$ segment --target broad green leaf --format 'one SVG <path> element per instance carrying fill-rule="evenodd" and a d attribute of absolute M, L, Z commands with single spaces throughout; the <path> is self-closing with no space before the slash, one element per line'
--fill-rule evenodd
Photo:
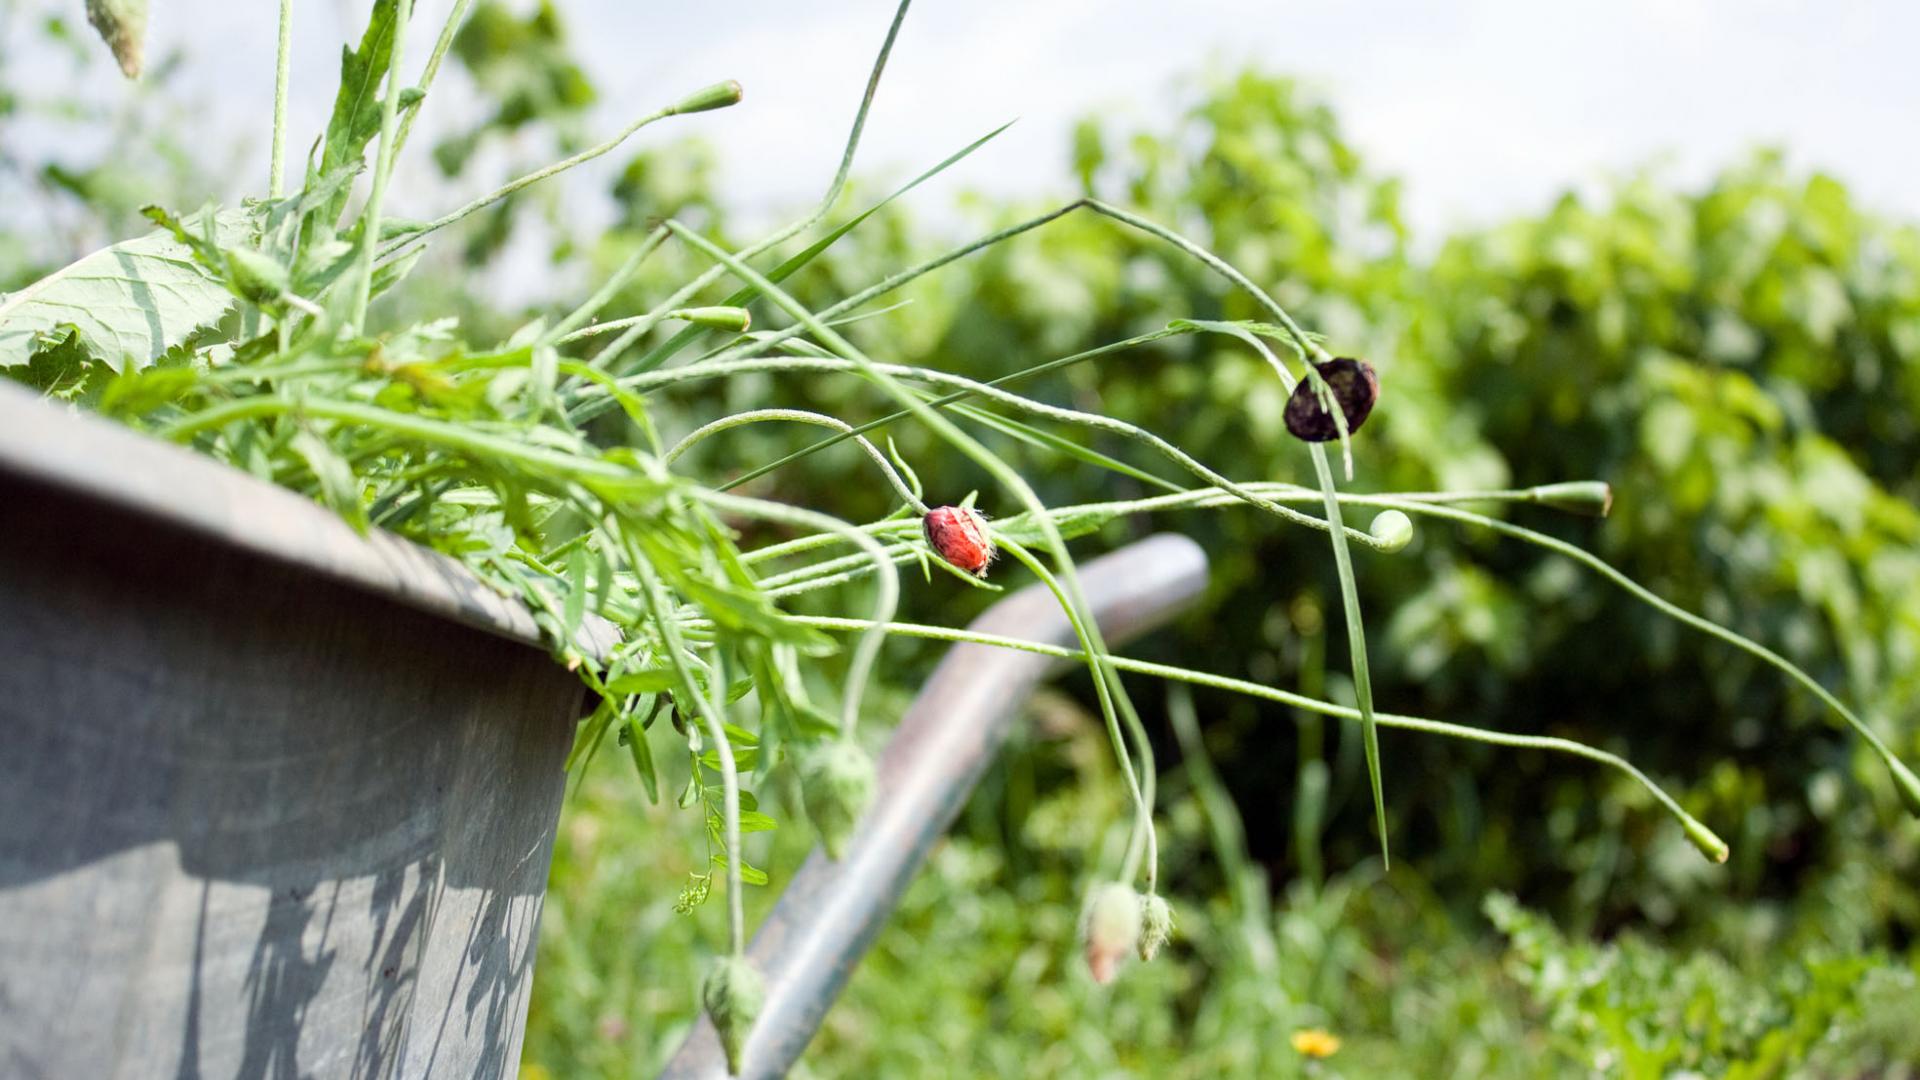
<path fill-rule="evenodd" d="M 0 300 L 0 367 L 24 364 L 50 341 L 62 338 L 61 327 L 77 331 L 79 347 L 117 372 L 142 369 L 199 331 L 217 322 L 236 300 L 226 284 L 197 263 L 189 249 L 164 229 L 97 251 Z M 231 209 L 215 216 L 215 232 L 223 245 L 245 243 L 250 213 Z"/>
<path fill-rule="evenodd" d="M 390 66 L 395 27 L 396 0 L 375 0 L 368 24 L 358 49 L 343 48 L 340 81 L 317 172 L 322 178 L 349 164 L 362 160 L 366 146 L 379 129 L 381 105 L 380 86 Z M 343 187 L 328 198 L 321 213 L 320 224 L 331 228 L 345 208 L 351 188 Z"/>

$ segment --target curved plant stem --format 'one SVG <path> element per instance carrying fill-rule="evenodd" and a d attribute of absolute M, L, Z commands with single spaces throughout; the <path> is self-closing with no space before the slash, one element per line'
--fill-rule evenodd
<path fill-rule="evenodd" d="M 1920 817 L 1920 779 L 1866 723 L 1816 679 L 1780 654 L 1734 631 L 1665 600 L 1590 552 L 1545 534 L 1481 515 L 1436 503 L 1383 496 L 1363 496 L 1350 500 L 1356 503 L 1439 517 L 1472 524 L 1546 548 L 1582 563 L 1644 603 L 1676 621 L 1735 646 L 1779 670 L 1810 691 L 1866 741 L 1888 767 L 1903 802 L 1913 814 Z"/>
<path fill-rule="evenodd" d="M 1365 631 L 1335 484 L 1321 443 L 1309 443 L 1308 449 L 1323 495 L 1348 634 L 1352 679 L 1362 720 L 1364 747 L 1375 807 L 1383 867 L 1390 866 L 1388 834 Z M 1284 327 L 1302 353 L 1316 363 L 1327 358 L 1326 352 L 1298 326 L 1281 305 L 1225 260 L 1165 227 L 1102 202 L 1090 199 L 1084 201 L 1089 209 L 1172 244 L 1247 293 Z M 1304 368 L 1326 402 L 1326 386 L 1310 362 Z M 1283 382 L 1287 383 L 1285 368 L 1274 362 Z M 1344 419 L 1337 421 L 1346 444 Z M 1339 407 L 1329 410 L 1337 418 L 1343 417 Z"/>
<path fill-rule="evenodd" d="M 1251 489 L 1211 469 L 1166 440 L 1132 423 L 1105 416 L 1041 403 L 994 386 L 933 369 L 868 361 L 871 367 L 840 357 L 778 357 L 757 358 L 679 368 L 618 379 L 616 383 L 628 389 L 641 390 L 677 383 L 758 371 L 831 371 L 869 373 L 918 380 L 941 386 L 963 387 L 972 396 L 983 397 L 1035 415 L 1100 430 L 1141 443 L 1193 475 L 1269 513 L 1305 527 L 1326 531 L 1328 522 L 1261 497 Z M 1348 540 L 1377 550 L 1382 544 L 1365 531 L 1345 528 Z M 915 395 L 916 404 L 931 410 L 932 402 Z"/>
<path fill-rule="evenodd" d="M 1728 849 L 1722 840 L 1689 813 L 1655 781 L 1622 757 L 1580 742 L 1559 737 L 1512 734 L 1460 724 L 1389 713 L 1377 713 L 1376 720 L 1382 726 L 1499 746 L 1563 753 L 1588 759 L 1624 773 L 1648 791 L 1680 824 L 1697 847 L 1715 861 L 1724 861 Z M 1354 722 L 1361 720 L 1359 710 L 1246 680 L 1108 654 L 1105 661 L 1119 670 L 1261 698 L 1302 710 Z M 1019 650 L 1072 660 L 1084 660 L 1084 653 L 1067 648 L 963 629 L 918 624 L 896 623 L 889 630 L 901 636 L 971 643 Z M 812 616 L 790 616 L 795 622 L 828 630 L 857 631 L 866 629 L 865 620 Z"/>
<path fill-rule="evenodd" d="M 843 150 L 840 163 L 822 199 L 808 215 L 786 226 L 737 253 L 741 260 L 752 258 L 805 231 L 825 217 L 845 189 L 876 91 L 912 0 L 901 0 L 881 47 L 870 70 L 868 82 Z M 595 367 L 607 367 L 672 309 L 679 307 L 726 272 L 724 266 L 716 266 L 694 278 L 643 319 L 632 322 L 623 334 L 594 357 Z M 645 371 L 657 366 L 701 332 L 700 328 L 688 326 L 643 358 L 636 367 Z M 727 298 L 725 304 L 735 306 L 744 305 L 756 295 L 757 290 L 748 285 Z M 792 268 L 783 267 L 773 271 L 774 280 L 783 279 Z M 574 338 L 588 336 L 583 331 Z"/>
<path fill-rule="evenodd" d="M 928 508 L 899 475 L 892 465 L 868 439 L 852 433 L 853 427 L 837 417 L 807 410 L 774 408 L 746 411 L 715 420 L 687 435 L 666 452 L 662 459 L 663 464 L 670 465 L 698 442 L 727 430 L 749 424 L 773 421 L 790 421 L 826 427 L 850 436 L 881 471 L 904 503 L 921 515 L 928 513 Z"/>
<path fill-rule="evenodd" d="M 1033 377 L 1091 359 L 1166 338 L 1191 332 L 1186 330 L 1164 329 L 1074 354 L 988 381 L 984 385 L 998 387 L 1017 380 Z M 726 482 L 721 488 L 728 489 L 739 486 L 846 439 L 889 425 L 910 415 L 909 410 L 899 410 L 838 435 L 822 439 L 809 446 L 751 470 Z M 928 402 L 931 407 L 941 408 L 967 400 L 974 395 L 969 389 L 950 392 Z"/>
<path fill-rule="evenodd" d="M 521 176 L 393 240 L 380 254 L 382 258 L 389 258 L 403 248 L 523 189 L 610 152 L 643 127 L 677 113 L 671 106 L 640 117 L 612 138 L 560 161 Z"/>
<path fill-rule="evenodd" d="M 898 607 L 899 585 L 896 566 L 875 541 L 846 522 L 818 512 L 776 502 L 696 489 L 691 496 L 719 510 L 809 528 L 833 531 L 861 549 L 876 569 L 875 618 L 869 632 L 861 637 L 849 665 L 840 734 L 849 741 L 855 738 L 863 695 L 885 639 L 887 622 Z"/>
<path fill-rule="evenodd" d="M 1135 809 L 1135 820 L 1130 836 L 1123 880 L 1130 882 L 1137 876 L 1138 851 L 1144 844 L 1149 868 L 1149 892 L 1157 876 L 1157 840 L 1152 819 L 1152 807 L 1123 735 L 1109 681 L 1118 681 L 1106 664 L 1108 657 L 1102 654 L 1094 682 L 1114 755 L 1125 777 L 1130 797 Z M 1077 636 L 1085 637 L 1081 617 L 1053 574 L 1022 545 L 1002 535 L 995 535 L 996 542 L 1030 570 L 1053 594 L 1074 627 Z"/>

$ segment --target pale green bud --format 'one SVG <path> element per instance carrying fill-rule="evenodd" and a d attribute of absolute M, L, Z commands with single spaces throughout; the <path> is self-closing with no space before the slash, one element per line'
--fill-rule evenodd
<path fill-rule="evenodd" d="M 703 989 L 704 1005 L 723 1045 L 730 1075 L 739 1075 L 742 1056 L 747 1037 L 764 1005 L 765 987 L 763 977 L 741 956 L 727 956 L 717 959 L 709 970 Z"/>

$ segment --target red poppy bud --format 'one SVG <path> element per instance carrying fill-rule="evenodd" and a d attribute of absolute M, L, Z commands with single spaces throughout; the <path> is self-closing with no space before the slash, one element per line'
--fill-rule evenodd
<path fill-rule="evenodd" d="M 948 563 L 968 573 L 984 578 L 997 552 L 988 532 L 984 516 L 969 507 L 942 506 L 930 510 L 923 520 L 923 529 L 928 545 Z"/>

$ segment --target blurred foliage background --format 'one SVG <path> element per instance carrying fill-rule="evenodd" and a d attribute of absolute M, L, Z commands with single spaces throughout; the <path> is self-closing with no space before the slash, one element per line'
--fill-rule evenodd
<path fill-rule="evenodd" d="M 1072 946 L 1081 890 L 1118 860 L 1124 795 L 1079 681 L 1044 695 L 855 978 L 802 1067 L 806 1075 L 1168 1076 L 1920 1075 L 1920 836 L 1872 759 L 1804 694 L 1741 654 L 1662 619 L 1564 560 L 1491 536 L 1427 525 L 1407 552 L 1358 562 L 1382 707 L 1507 730 L 1578 737 L 1631 757 L 1732 843 L 1731 862 L 1708 865 L 1637 788 L 1575 761 L 1390 733 L 1382 736 L 1396 865 L 1380 873 L 1356 732 L 1259 702 L 1134 685 L 1161 755 L 1164 876 L 1181 929 L 1170 956 L 1096 988 Z M 1374 172 L 1346 142 L 1331 106 L 1277 74 L 1216 74 L 1169 128 L 1129 131 L 1090 117 L 1073 137 L 1078 185 L 1177 226 L 1239 266 L 1334 346 L 1379 368 L 1384 399 L 1356 446 L 1357 490 L 1502 487 L 1592 477 L 1614 485 L 1614 515 L 1598 522 L 1519 512 L 1531 526 L 1592 548 L 1661 594 L 1773 646 L 1858 703 L 1910 762 L 1920 754 L 1920 234 L 1855 206 L 1842 182 L 1761 150 L 1686 190 L 1648 172 L 1501 224 L 1442 238 L 1411 236 L 1398 208 L 1400 181 Z M 719 903 L 676 912 L 679 885 L 704 863 L 698 815 L 649 805 L 618 754 L 603 754 L 569 797 L 556 854 L 523 1069 L 528 1076 L 648 1075 L 696 1015 L 698 971 L 721 937 Z M 873 355 L 986 377 L 1187 319 L 1259 317 L 1199 265 L 1105 220 L 1071 216 L 913 283 L 898 308 L 848 328 Z M 118 135 L 102 152 L 27 159 L 0 139 L 0 193 L 20 208 L 0 233 L 0 288 L 14 288 L 99 241 L 130 233 L 141 202 L 190 203 L 220 162 L 218 146 L 182 150 L 182 118 L 165 113 L 165 79 L 113 109 L 10 83 L 4 49 L 68 48 L 77 81 L 106 71 L 106 58 L 59 21 L 28 24 L 9 8 L 14 43 L 0 42 L 0 124 L 23 117 Z M 1160 528 L 1189 532 L 1215 560 L 1212 591 L 1200 610 L 1130 652 L 1345 700 L 1345 650 L 1324 542 L 1249 511 L 1118 522 L 1079 548 L 1088 554 Z M 689 141 L 632 153 L 611 188 L 613 227 L 581 231 L 554 192 L 535 189 L 484 216 L 450 258 L 417 272 L 404 304 L 461 315 L 482 336 L 521 322 L 474 271 L 531 244 L 552 272 L 602 277 L 668 215 L 741 243 L 704 147 Z M 1257 357 L 1223 338 L 1168 339 L 1031 385 L 1033 396 L 1136 420 L 1235 478 L 1300 479 L 1302 461 L 1281 429 L 1282 393 Z M 436 167 L 456 176 L 490 143 L 531 162 L 579 144 L 592 84 L 568 58 L 559 10 L 482 4 L 454 53 L 489 106 L 433 147 Z M 911 204 L 947 198 L 934 186 L 880 212 L 789 285 L 817 307 L 966 238 L 1052 208 L 963 199 L 935 228 Z M 679 393 L 657 404 L 669 439 L 726 409 L 802 404 L 858 421 L 885 411 L 857 382 L 760 377 Z M 754 482 L 755 492 L 865 520 L 890 509 L 854 454 L 834 450 Z M 1051 503 L 1130 497 L 1129 482 L 1014 443 L 999 444 Z M 741 471 L 812 441 L 810 433 L 761 425 L 706 444 L 689 461 L 712 474 Z M 935 501 L 954 501 L 987 480 L 909 424 L 892 432 Z M 903 618 L 959 624 L 986 601 L 940 577 L 909 588 Z M 876 715 L 896 716 L 939 651 L 895 640 Z M 703 264 L 669 246 L 610 310 L 640 310 Z M 790 872 L 812 843 L 795 806 L 751 862 Z M 1290 1037 L 1317 1027 L 1344 1043 L 1324 1062 L 1298 1053 Z M 888 190 L 862 181 L 838 211 L 850 215 Z M 1094 447 L 1152 470 L 1128 445 Z"/>

